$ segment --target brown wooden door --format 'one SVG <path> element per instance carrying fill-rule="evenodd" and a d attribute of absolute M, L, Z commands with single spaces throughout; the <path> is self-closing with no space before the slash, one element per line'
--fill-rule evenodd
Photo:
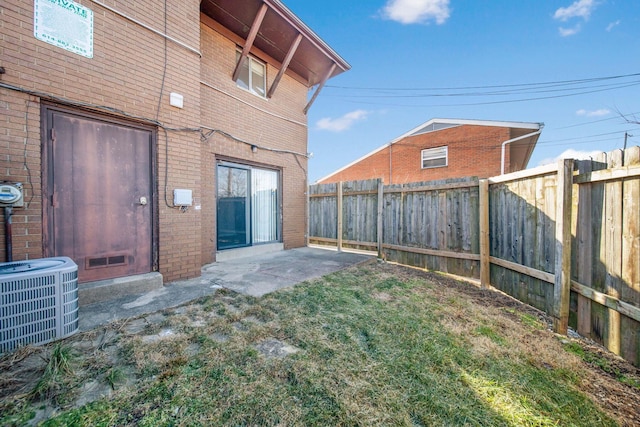
<path fill-rule="evenodd" d="M 152 268 L 153 227 L 152 154 L 153 133 L 149 130 L 138 128 L 54 110 L 47 110 L 48 141 L 47 159 L 48 215 L 48 244 L 49 256 L 68 256 L 78 264 L 79 282 L 85 282 L 150 272 Z"/>

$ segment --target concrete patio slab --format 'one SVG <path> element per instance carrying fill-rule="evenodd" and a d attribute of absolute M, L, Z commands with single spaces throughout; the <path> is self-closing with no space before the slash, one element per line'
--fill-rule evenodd
<path fill-rule="evenodd" d="M 375 259 L 373 255 L 343 252 L 307 247 L 259 255 L 249 258 L 232 259 L 207 265 L 202 268 L 202 275 L 197 278 L 169 283 L 161 288 L 141 293 L 119 296 L 111 300 L 80 306 L 79 315 L 80 330 L 85 331 L 113 321 L 155 312 L 180 305 L 201 297 L 215 293 L 218 289 L 225 288 L 241 293 L 258 297 L 282 288 L 293 286 L 304 281 L 311 280 L 360 263 Z"/>

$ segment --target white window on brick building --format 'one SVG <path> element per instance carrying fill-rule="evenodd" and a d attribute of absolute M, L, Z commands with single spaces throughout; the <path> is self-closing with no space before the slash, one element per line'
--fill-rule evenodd
<path fill-rule="evenodd" d="M 426 149 L 422 150 L 421 155 L 422 167 L 423 169 L 427 168 L 444 167 L 448 165 L 448 147 L 446 146 L 441 147 Z"/>
<path fill-rule="evenodd" d="M 248 56 L 241 66 L 241 68 L 237 82 L 238 87 L 240 87 L 262 97 L 266 97 L 266 64 L 253 57 Z M 240 60 L 241 53 L 236 51 L 236 60 Z"/>

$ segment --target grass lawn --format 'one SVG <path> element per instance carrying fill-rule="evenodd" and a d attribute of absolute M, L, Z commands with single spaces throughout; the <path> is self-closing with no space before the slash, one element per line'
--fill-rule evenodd
<path fill-rule="evenodd" d="M 386 264 L 372 264 L 352 268 L 257 299 L 222 290 L 213 296 L 165 312 L 113 324 L 40 349 L 25 349 L 1 359 L 0 425 L 19 425 L 40 420 L 46 426 L 178 425 L 289 426 L 451 426 L 617 426 L 633 417 L 597 400 L 595 384 L 608 382 L 606 375 L 584 362 L 574 342 L 563 341 L 548 330 L 546 321 L 536 311 L 495 293 L 437 275 Z M 640 396 L 637 378 L 626 376 L 627 384 L 610 378 L 621 395 Z"/>

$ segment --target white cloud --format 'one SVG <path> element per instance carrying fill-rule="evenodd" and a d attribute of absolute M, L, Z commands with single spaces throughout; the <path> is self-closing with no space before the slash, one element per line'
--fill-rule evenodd
<path fill-rule="evenodd" d="M 619 20 L 615 20 L 617 21 L 612 22 L 607 26 L 606 31 L 609 32 L 615 27 L 619 25 L 621 21 Z"/>
<path fill-rule="evenodd" d="M 571 149 L 567 149 L 556 157 L 543 159 L 539 162 L 538 166 L 542 166 L 555 163 L 559 160 L 564 159 L 587 159 L 592 158 L 602 152 L 600 151 L 582 151 Z"/>
<path fill-rule="evenodd" d="M 565 22 L 569 19 L 579 17 L 588 20 L 592 12 L 595 8 L 597 4 L 594 0 L 578 0 L 567 7 L 562 7 L 556 10 L 554 14 L 554 19 L 561 20 L 559 21 Z"/>
<path fill-rule="evenodd" d="M 580 23 L 572 28 L 569 28 L 559 27 L 559 32 L 562 37 L 566 37 L 571 36 L 577 34 L 580 30 L 581 28 Z"/>
<path fill-rule="evenodd" d="M 439 25 L 445 23 L 450 16 L 450 10 L 449 6 L 450 0 L 388 0 L 386 5 L 382 10 L 382 15 L 386 18 L 405 24 L 424 23 L 434 20 Z"/>
<path fill-rule="evenodd" d="M 366 119 L 369 113 L 368 111 L 362 110 L 356 110 L 351 112 L 347 113 L 341 117 L 333 119 L 331 118 L 323 118 L 319 120 L 316 124 L 318 129 L 330 131 L 335 132 L 341 132 L 346 130 L 350 128 L 355 122 Z"/>
<path fill-rule="evenodd" d="M 611 111 L 607 109 L 601 109 L 589 111 L 584 109 L 581 109 L 576 111 L 576 115 L 580 116 L 591 117 L 598 117 L 605 116 L 611 113 Z"/>

